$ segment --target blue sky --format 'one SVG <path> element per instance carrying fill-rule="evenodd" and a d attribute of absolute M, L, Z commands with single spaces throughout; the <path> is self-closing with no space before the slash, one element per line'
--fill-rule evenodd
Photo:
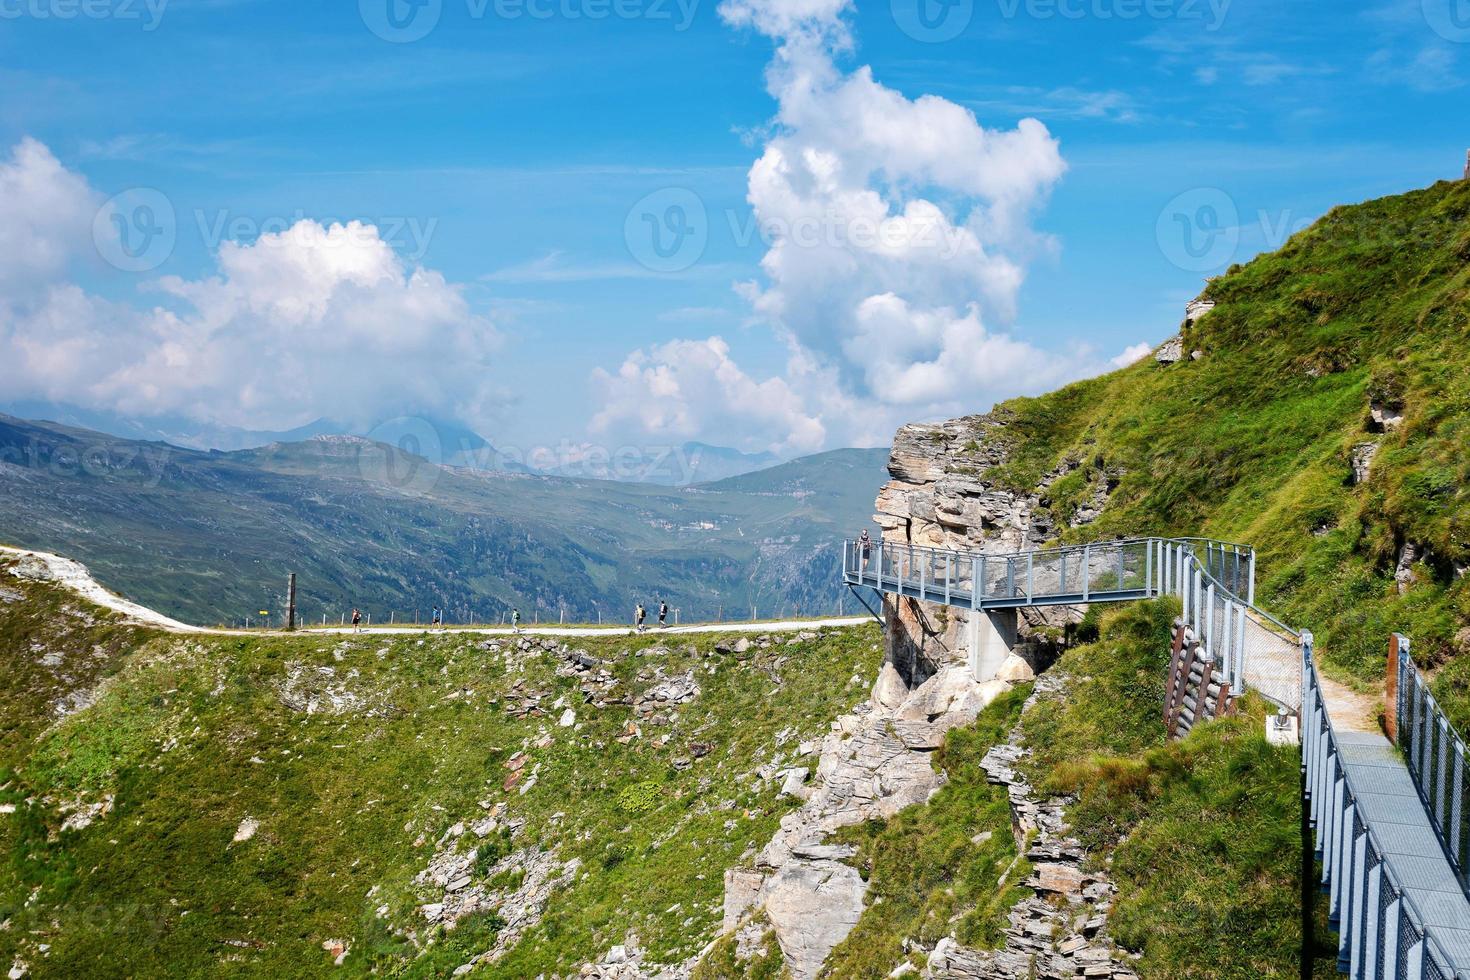
<path fill-rule="evenodd" d="M 183 302 L 162 277 L 200 284 L 217 274 L 221 241 L 255 245 L 260 233 L 304 220 L 359 220 L 376 226 L 409 273 L 420 265 L 441 277 L 478 326 L 439 346 L 364 373 L 363 385 L 394 386 L 391 369 L 444 379 L 445 386 L 483 384 L 472 399 L 421 405 L 411 391 L 398 400 L 344 396 L 337 417 L 454 411 L 497 443 L 525 446 L 600 441 L 655 443 L 686 438 L 787 454 L 851 442 L 881 443 L 893 423 L 930 414 L 985 410 L 996 397 L 1043 388 L 1171 335 L 1207 273 L 1279 243 L 1329 207 L 1458 177 L 1469 137 L 1464 78 L 1470 77 L 1470 2 L 1330 5 L 1258 0 L 864 0 L 839 14 L 851 43 L 825 44 L 835 68 L 845 74 L 869 65 L 877 83 L 911 100 L 933 95 L 973 112 L 986 131 L 1010 131 L 1027 117 L 1041 120 L 1065 162 L 1065 174 L 1040 179 L 1027 208 L 1028 235 L 1003 245 L 1025 277 L 1013 302 L 981 303 L 987 336 L 1001 335 L 1028 346 L 1003 379 L 979 369 L 972 380 L 950 372 L 950 395 L 931 400 L 888 397 L 878 374 L 863 374 L 862 344 L 872 335 L 847 335 L 826 346 L 806 324 L 774 321 L 734 284 L 770 285 L 759 265 L 769 243 L 749 233 L 748 171 L 779 135 L 778 103 L 766 81 L 776 33 L 731 23 L 711 0 L 441 0 L 416 14 L 434 21 L 426 36 L 396 44 L 377 35 L 390 2 L 413 35 L 430 22 L 414 19 L 406 0 L 0 0 L 0 161 L 26 137 L 41 143 L 98 200 L 139 186 L 162 192 L 175 214 L 170 250 L 157 266 L 135 273 L 76 258 L 59 279 L 84 290 L 98 302 L 139 310 Z M 157 403 L 118 394 L 131 382 L 90 383 L 82 371 L 26 397 L 71 400 L 128 414 L 159 410 L 270 428 L 337 407 L 336 394 L 292 405 L 283 415 L 247 393 L 231 411 L 212 411 L 231 396 L 228 384 Z M 649 269 L 636 238 L 636 205 L 649 195 L 693 194 L 705 211 L 707 243 L 687 268 Z M 644 413 L 664 344 L 721 338 L 709 377 L 726 377 L 735 364 L 750 386 L 708 404 L 698 403 L 698 373 L 677 378 L 685 393 Z M 893 200 L 921 195 L 946 209 L 968 207 L 954 187 L 882 187 Z M 830 372 L 799 383 L 791 374 L 793 334 Z M 292 357 L 289 342 L 262 328 L 261 358 Z M 157 340 L 157 325 L 117 332 L 119 349 Z M 333 371 L 330 344 L 300 378 L 310 386 Z M 752 417 L 742 400 L 787 405 Z M 842 389 L 844 400 L 825 402 L 812 386 Z M 617 381 L 634 351 L 647 354 Z M 107 313 L 92 328 L 107 337 Z"/>

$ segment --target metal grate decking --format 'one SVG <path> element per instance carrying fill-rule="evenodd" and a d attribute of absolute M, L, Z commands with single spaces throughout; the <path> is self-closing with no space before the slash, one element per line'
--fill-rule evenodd
<path fill-rule="evenodd" d="M 1446 848 L 1447 842 L 1462 860 L 1470 849 L 1470 808 L 1462 796 L 1470 751 L 1444 719 L 1426 723 L 1433 700 L 1407 658 L 1395 706 L 1402 745 L 1417 754 L 1412 772 L 1399 750 L 1382 734 L 1350 693 L 1322 680 L 1314 663 L 1312 634 L 1290 629 L 1254 605 L 1254 552 L 1241 546 L 1205 540 L 1152 538 L 1006 555 L 968 554 L 864 540 L 847 543 L 842 572 L 847 585 L 975 610 L 1133 600 L 1162 595 L 1181 596 L 1185 621 L 1222 665 L 1238 694 L 1247 684 L 1300 717 L 1306 796 L 1339 939 L 1339 969 L 1356 980 L 1470 980 L 1470 899 Z M 1395 636 L 1396 650 L 1408 644 Z"/>

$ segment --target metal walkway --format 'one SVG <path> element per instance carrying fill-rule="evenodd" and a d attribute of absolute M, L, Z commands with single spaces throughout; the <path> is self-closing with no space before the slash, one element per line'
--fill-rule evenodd
<path fill-rule="evenodd" d="M 1339 934 L 1339 969 L 1355 978 L 1470 978 L 1470 904 L 1402 755 L 1388 739 L 1376 731 L 1338 730 L 1330 718 L 1307 638 L 1303 664 L 1307 688 L 1303 717 L 1303 751 L 1310 809 L 1323 868 L 1323 883 L 1330 891 L 1331 920 Z"/>
<path fill-rule="evenodd" d="M 1134 600 L 1172 594 L 1181 598 L 1185 620 L 1239 694 L 1250 686 L 1300 718 L 1305 795 L 1339 942 L 1339 970 L 1358 980 L 1470 980 L 1470 750 L 1437 709 L 1406 653 L 1404 663 L 1390 666 L 1401 678 L 1393 711 L 1399 720 L 1400 744 L 1414 755 L 1412 769 L 1394 744 L 1339 705 L 1342 725 L 1335 724 L 1314 658 L 1312 634 L 1291 629 L 1255 606 L 1255 555 L 1251 548 L 1212 540 L 1151 538 L 1003 555 L 956 552 L 879 542 L 850 541 L 844 549 L 843 578 L 848 586 L 979 611 Z"/>

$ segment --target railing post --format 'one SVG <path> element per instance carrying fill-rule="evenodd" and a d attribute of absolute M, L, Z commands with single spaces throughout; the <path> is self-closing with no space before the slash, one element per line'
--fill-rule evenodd
<path fill-rule="evenodd" d="M 918 586 L 919 596 L 922 600 L 926 595 L 926 583 L 928 578 L 925 567 L 927 562 L 921 559 L 918 563 L 919 570 L 918 573 Z M 920 552 L 921 557 L 925 555 L 925 552 Z M 932 559 L 932 555 L 927 557 Z"/>
<path fill-rule="evenodd" d="M 1249 552 L 1248 573 L 1248 601 L 1253 607 L 1255 604 L 1256 555 L 1253 547 Z"/>
<path fill-rule="evenodd" d="M 1245 652 L 1246 625 L 1248 617 L 1247 610 L 1237 604 L 1236 608 L 1237 618 L 1237 633 L 1236 642 L 1237 656 L 1236 660 L 1238 672 L 1234 692 L 1238 696 L 1244 695 L 1245 689 L 1245 675 L 1247 666 Z"/>
<path fill-rule="evenodd" d="M 1083 552 L 1083 566 L 1082 573 L 1083 583 L 1082 594 L 1084 603 L 1089 600 L 1090 592 L 1090 544 L 1084 545 Z"/>
<path fill-rule="evenodd" d="M 945 577 L 945 597 L 946 605 L 951 604 L 952 596 L 952 589 L 954 562 L 952 554 L 946 554 Z"/>
<path fill-rule="evenodd" d="M 1190 594 L 1193 588 L 1186 585 L 1183 579 L 1184 567 L 1181 560 L 1179 593 L 1182 603 L 1182 615 L 1186 622 L 1192 624 Z"/>
<path fill-rule="evenodd" d="M 1204 633 L 1206 650 L 1219 659 L 1220 653 L 1215 642 L 1214 632 L 1215 620 L 1214 608 L 1215 586 L 1211 584 L 1206 588 L 1204 615 Z"/>
<path fill-rule="evenodd" d="M 983 601 L 982 587 L 983 589 L 984 557 L 974 557 L 972 561 L 972 596 L 971 609 L 977 611 L 981 609 Z"/>
<path fill-rule="evenodd" d="M 1027 559 L 1027 576 L 1026 595 L 1029 602 L 1034 602 L 1035 593 L 1034 588 L 1034 552 L 1028 552 Z"/>
<path fill-rule="evenodd" d="M 883 591 L 884 542 L 880 539 L 876 548 L 876 577 L 878 589 Z"/>
<path fill-rule="evenodd" d="M 1226 599 L 1223 607 L 1222 642 L 1222 657 L 1223 669 L 1222 686 L 1228 686 L 1233 693 L 1236 673 L 1234 637 L 1234 622 L 1235 610 L 1234 603 Z"/>
<path fill-rule="evenodd" d="M 1125 568 L 1125 562 L 1126 554 L 1123 544 L 1116 545 L 1118 558 L 1117 567 L 1117 591 L 1121 592 L 1124 591 L 1126 585 Z"/>
<path fill-rule="evenodd" d="M 1194 616 L 1194 624 L 1197 633 L 1203 635 L 1205 623 L 1203 605 L 1204 594 L 1203 583 L 1203 569 L 1197 565 L 1197 559 L 1192 572 L 1192 584 L 1193 592 L 1191 606 Z"/>
<path fill-rule="evenodd" d="M 1156 584 L 1154 577 L 1154 563 L 1155 541 L 1149 540 L 1145 547 L 1145 570 L 1144 577 L 1145 591 L 1147 595 L 1157 595 Z"/>
<path fill-rule="evenodd" d="M 1398 733 L 1402 706 L 1400 701 L 1401 657 L 1408 653 L 1409 641 L 1400 634 L 1395 633 L 1390 636 L 1385 681 L 1385 725 L 1386 733 L 1391 742 L 1398 744 Z"/>

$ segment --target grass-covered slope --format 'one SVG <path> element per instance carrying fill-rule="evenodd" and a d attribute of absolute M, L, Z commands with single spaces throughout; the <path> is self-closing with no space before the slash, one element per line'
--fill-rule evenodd
<path fill-rule="evenodd" d="M 1381 674 L 1387 632 L 1411 632 L 1421 655 L 1436 660 L 1470 651 L 1470 579 L 1461 574 L 1470 563 L 1470 454 L 1465 451 L 1470 435 L 1470 183 L 1457 182 L 1333 211 L 1277 252 L 1232 269 L 1207 288 L 1218 307 L 1184 332 L 1184 360 L 1165 367 L 1151 358 L 1123 371 L 1002 407 L 1012 461 L 987 476 L 1023 493 L 1065 458 L 1085 464 L 1051 488 L 1049 503 L 1061 526 L 1104 478 L 1117 481 L 1101 519 L 1070 538 L 1156 533 L 1201 534 L 1255 544 L 1262 560 L 1261 601 L 1300 627 L 1313 629 L 1327 662 L 1364 679 Z M 1367 485 L 1350 486 L 1352 448 L 1371 440 L 1382 444 Z M 1406 544 L 1418 546 L 1411 582 L 1400 596 L 1394 574 Z M 1373 402 L 1404 417 L 1398 429 L 1377 433 L 1369 413 Z"/>
<path fill-rule="evenodd" d="M 34 976 L 443 976 L 500 942 L 508 948 L 477 977 L 567 976 L 632 938 L 651 962 L 680 962 L 698 952 L 718 932 L 725 869 L 768 840 L 793 801 L 779 798 L 769 763 L 865 697 L 880 657 L 875 629 L 837 631 L 793 642 L 782 636 L 737 654 L 719 636 L 578 641 L 574 648 L 601 663 L 587 674 L 560 649 L 516 645 L 471 635 L 241 638 L 179 637 L 129 627 L 49 587 L 16 580 L 0 567 L 0 655 L 10 683 L 0 693 L 0 966 L 23 960 Z M 420 876 L 473 851 L 466 875 L 486 901 L 448 932 L 421 909 L 446 901 L 446 888 Z M 700 688 L 692 699 L 656 704 L 640 718 L 634 706 L 666 679 L 688 677 Z M 586 704 L 582 687 L 602 669 L 596 702 Z"/>
<path fill-rule="evenodd" d="M 1077 836 L 1119 887 L 1108 928 L 1119 944 L 1142 955 L 1135 967 L 1143 980 L 1297 977 L 1301 943 L 1299 891 L 1299 752 L 1270 746 L 1263 738 L 1264 702 L 1248 698 L 1241 717 L 1203 724 L 1181 741 L 1168 742 L 1162 718 L 1164 681 L 1169 659 L 1169 625 L 1178 608 L 1171 602 L 1151 602 L 1115 610 L 1103 618 L 1101 638 L 1066 653 L 1056 668 L 1071 676 L 1065 698 L 1042 699 L 1023 717 L 1031 779 L 1043 790 L 1079 794 L 1068 815 Z M 1321 977 L 1335 976 L 1335 951 L 1324 929 L 1314 966 Z"/>

